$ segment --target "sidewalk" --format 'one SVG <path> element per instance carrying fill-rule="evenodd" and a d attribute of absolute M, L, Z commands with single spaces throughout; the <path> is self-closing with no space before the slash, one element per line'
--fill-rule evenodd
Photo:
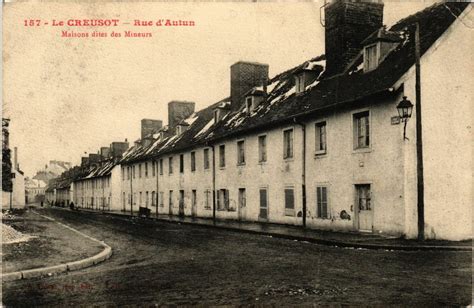
<path fill-rule="evenodd" d="M 370 249 L 401 250 L 413 251 L 418 250 L 468 251 L 472 251 L 472 240 L 460 241 L 429 240 L 423 241 L 411 240 L 370 233 L 346 232 L 329 231 L 306 229 L 297 226 L 283 225 L 271 223 L 249 222 L 242 222 L 231 220 L 216 220 L 215 222 L 209 218 L 177 217 L 178 216 L 160 215 L 157 218 L 153 213 L 149 219 L 173 223 L 188 224 L 256 234 L 288 239 L 308 242 L 331 246 Z M 104 211 L 85 209 L 80 209 L 80 211 L 91 213 L 98 213 L 126 217 L 130 217 L 130 212 L 114 211 Z M 134 213 L 135 218 L 138 213 Z"/>
<path fill-rule="evenodd" d="M 2 222 L 7 227 L 1 229 L 28 237 L 23 240 L 2 241 L 2 263 L 1 278 L 3 282 L 25 278 L 41 277 L 87 267 L 95 264 L 110 256 L 110 247 L 103 243 L 96 240 L 50 218 L 29 210 L 26 210 L 18 214 L 3 217 Z M 3 234 L 4 238 L 10 234 Z"/>

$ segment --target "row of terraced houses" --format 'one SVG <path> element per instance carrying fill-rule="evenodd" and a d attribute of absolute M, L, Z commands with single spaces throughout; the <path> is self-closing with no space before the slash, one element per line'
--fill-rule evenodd
<path fill-rule="evenodd" d="M 457 240 L 471 238 L 472 196 L 471 106 L 473 89 L 465 63 L 472 63 L 470 28 L 466 24 L 473 16 L 471 3 L 439 3 L 401 20 L 389 29 L 383 26 L 383 3 L 337 0 L 325 6 L 325 55 L 318 56 L 271 78 L 268 65 L 242 61 L 230 66 L 230 96 L 197 112 L 193 102 L 173 101 L 168 104 L 168 123 L 164 126 L 162 120 L 142 119 L 141 138 L 129 147 L 128 142 L 116 142 L 83 159 L 82 165 L 59 178 L 48 189 L 47 200 L 96 210 L 125 211 L 136 215 L 140 207 L 149 209 L 152 214 L 176 215 L 297 225 L 308 228 L 344 231 L 372 232 L 416 238 L 418 234 L 416 125 L 415 114 L 405 124 L 396 109 L 403 96 L 415 101 L 415 27 L 419 25 L 421 61 L 421 83 L 424 183 L 424 231 L 427 238 Z"/>

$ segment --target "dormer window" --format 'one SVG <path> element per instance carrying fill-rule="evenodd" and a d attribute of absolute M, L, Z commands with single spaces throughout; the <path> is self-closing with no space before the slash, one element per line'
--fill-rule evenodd
<path fill-rule="evenodd" d="M 186 123 L 182 123 L 177 125 L 176 130 L 177 135 L 180 135 L 184 133 L 187 129 L 189 125 Z"/>
<path fill-rule="evenodd" d="M 364 48 L 364 72 L 367 72 L 373 70 L 378 67 L 379 59 L 379 51 L 378 53 L 379 48 L 379 44 L 377 43 L 368 46 Z"/>
<path fill-rule="evenodd" d="M 252 106 L 253 104 L 253 100 L 251 96 L 250 96 L 246 98 L 246 109 L 248 114 L 252 114 L 251 113 L 253 110 Z"/>
<path fill-rule="evenodd" d="M 299 74 L 295 76 L 295 81 L 296 93 L 301 93 L 305 91 L 305 82 L 304 73 L 299 73 Z"/>

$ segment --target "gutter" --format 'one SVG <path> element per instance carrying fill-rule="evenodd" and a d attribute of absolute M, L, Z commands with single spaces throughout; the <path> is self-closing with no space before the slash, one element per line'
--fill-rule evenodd
<path fill-rule="evenodd" d="M 303 136 L 302 145 L 302 213 L 302 224 L 303 228 L 306 228 L 306 215 L 307 210 L 306 197 L 306 147 L 306 128 L 304 123 L 297 121 L 296 117 L 294 117 L 293 120 L 294 123 L 301 126 L 302 130 L 302 138 Z"/>

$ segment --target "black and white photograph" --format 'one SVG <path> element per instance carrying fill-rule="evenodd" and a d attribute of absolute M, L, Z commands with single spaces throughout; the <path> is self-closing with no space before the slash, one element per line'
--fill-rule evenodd
<path fill-rule="evenodd" d="M 325 0 L 304 1 L 11 1 L 2 2 L 2 160 L 1 305 L 7 307 L 96 307 L 149 306 L 249 307 L 380 306 L 435 307 L 472 305 L 473 170 L 474 20 L 473 4 L 466 1 Z"/>

